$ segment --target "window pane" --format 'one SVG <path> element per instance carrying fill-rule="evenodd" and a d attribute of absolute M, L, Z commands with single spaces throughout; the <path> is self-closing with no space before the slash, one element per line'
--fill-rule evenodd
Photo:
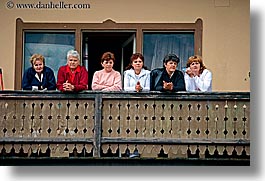
<path fill-rule="evenodd" d="M 74 49 L 75 41 L 75 34 L 71 32 L 72 33 L 65 33 L 61 32 L 55 33 L 46 32 L 48 33 L 34 32 L 26 32 L 25 34 L 24 49 L 24 69 L 22 70 L 25 70 L 31 66 L 30 62 L 29 60 L 32 55 L 36 53 L 41 54 L 45 57 L 45 65 L 46 65 L 54 70 L 55 76 L 57 80 L 57 74 L 59 67 L 66 64 L 66 60 L 67 51 L 71 49 Z"/>
<path fill-rule="evenodd" d="M 178 67 L 179 70 L 186 66 L 186 62 L 189 56 L 192 56 L 194 53 L 194 34 L 193 32 L 187 33 L 159 33 L 147 32 L 149 33 L 144 33 L 143 51 L 145 58 L 145 65 L 152 70 L 152 69 L 162 67 L 163 65 L 163 59 L 165 55 L 169 53 L 173 53 L 179 56 L 180 60 L 180 64 L 179 62 Z"/>

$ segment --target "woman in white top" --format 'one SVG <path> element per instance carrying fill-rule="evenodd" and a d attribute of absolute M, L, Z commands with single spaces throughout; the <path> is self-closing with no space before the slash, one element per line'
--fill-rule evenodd
<path fill-rule="evenodd" d="M 201 57 L 197 55 L 189 57 L 189 58 L 186 65 L 187 68 L 184 76 L 185 80 L 186 90 L 189 91 L 194 91 L 211 92 L 212 90 L 212 74 L 205 66 Z"/>
<path fill-rule="evenodd" d="M 138 92 L 143 91 L 149 91 L 150 89 L 150 72 L 144 64 L 144 56 L 140 53 L 136 53 L 131 56 L 129 65 L 127 66 L 125 71 L 124 72 L 124 90 L 127 91 L 134 91 Z"/>

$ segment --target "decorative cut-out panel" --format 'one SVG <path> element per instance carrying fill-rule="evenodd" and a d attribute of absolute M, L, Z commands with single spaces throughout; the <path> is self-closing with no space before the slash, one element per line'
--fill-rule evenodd
<path fill-rule="evenodd" d="M 242 155 L 246 157 L 250 155 L 249 148 L 242 146 L 222 146 L 210 145 L 212 146 L 206 145 L 157 145 L 153 144 L 149 145 L 141 144 L 103 144 L 102 147 L 103 153 L 115 154 L 118 150 L 119 153 L 117 157 L 129 157 L 137 152 L 139 158 L 160 158 L 158 157 L 167 158 L 211 158 L 215 157 L 220 158 L 224 157 L 231 158 L 240 158 Z"/>
<path fill-rule="evenodd" d="M 1 111 L 1 125 L 0 129 L 1 137 L 8 137 L 31 138 L 70 137 L 79 137 L 83 138 L 88 137 L 93 137 L 94 121 L 94 101 L 82 100 L 22 100 L 6 100 L 4 101 L 0 101 Z"/>
<path fill-rule="evenodd" d="M 195 139 L 199 138 L 204 139 L 229 139 L 240 138 L 245 139 L 249 137 L 249 117 L 249 104 L 244 102 L 226 101 L 212 101 L 211 103 L 204 101 L 190 101 L 140 100 L 105 100 L 103 104 L 102 135 L 104 137 L 122 137 L 128 138 L 132 137 L 137 138 L 156 138 L 168 138 Z"/>
<path fill-rule="evenodd" d="M 35 95 L 33 98 L 24 96 L 14 99 L 14 97 L 0 99 L 0 158 L 18 158 L 56 157 L 60 158 L 69 157 L 79 158 L 83 157 L 104 158 L 108 157 L 115 158 L 132 157 L 162 159 L 223 159 L 250 160 L 250 103 L 248 95 L 226 94 L 202 94 L 200 99 L 189 97 L 195 95 L 167 94 L 153 93 L 149 95 L 131 94 L 99 93 L 68 94 L 57 94 L 63 97 L 54 99 Z M 45 95 L 54 97 L 53 94 L 46 93 Z"/>

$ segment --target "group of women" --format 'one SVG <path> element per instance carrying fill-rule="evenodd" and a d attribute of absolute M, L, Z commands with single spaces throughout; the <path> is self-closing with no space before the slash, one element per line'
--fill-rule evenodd
<path fill-rule="evenodd" d="M 124 72 L 123 83 L 122 82 L 122 78 L 120 73 L 112 68 L 115 62 L 115 55 L 111 52 L 105 52 L 101 58 L 101 64 L 103 69 L 99 70 L 94 73 L 91 86 L 92 90 L 105 91 L 134 91 L 138 92 L 145 91 L 159 91 L 163 92 L 168 91 L 172 92 L 183 91 L 212 91 L 212 74 L 205 66 L 201 57 L 201 56 L 190 56 L 186 65 L 186 70 L 184 73 L 176 68 L 180 60 L 178 56 L 174 54 L 169 54 L 164 57 L 163 62 L 163 67 L 154 69 L 150 71 L 144 64 L 144 56 L 140 53 L 135 53 L 131 56 L 129 64 Z M 88 89 L 88 73 L 85 67 L 80 65 L 80 54 L 75 50 L 70 50 L 67 54 L 67 65 L 61 66 L 58 71 L 57 82 L 55 80 L 54 74 L 53 70 L 45 65 L 45 58 L 39 54 L 34 54 L 30 59 L 32 67 L 28 68 L 24 73 L 22 83 L 22 90 L 55 90 L 57 89 L 63 92 L 76 92 Z"/>

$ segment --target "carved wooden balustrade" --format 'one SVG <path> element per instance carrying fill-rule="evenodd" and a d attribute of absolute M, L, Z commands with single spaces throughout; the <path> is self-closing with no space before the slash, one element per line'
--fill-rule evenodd
<path fill-rule="evenodd" d="M 7 159 L 49 159 L 56 158 L 95 159 L 99 160 L 108 158 L 117 159 L 130 159 L 131 153 L 136 153 L 137 159 L 158 159 L 162 160 L 193 159 L 210 159 L 217 160 L 221 159 L 244 160 L 250 161 L 250 92 L 225 92 L 197 93 L 181 92 L 175 93 L 143 92 L 139 93 L 127 92 L 99 92 L 87 91 L 79 93 L 66 94 L 55 91 L 47 92 L 12 91 L 0 91 L 0 162 Z"/>

